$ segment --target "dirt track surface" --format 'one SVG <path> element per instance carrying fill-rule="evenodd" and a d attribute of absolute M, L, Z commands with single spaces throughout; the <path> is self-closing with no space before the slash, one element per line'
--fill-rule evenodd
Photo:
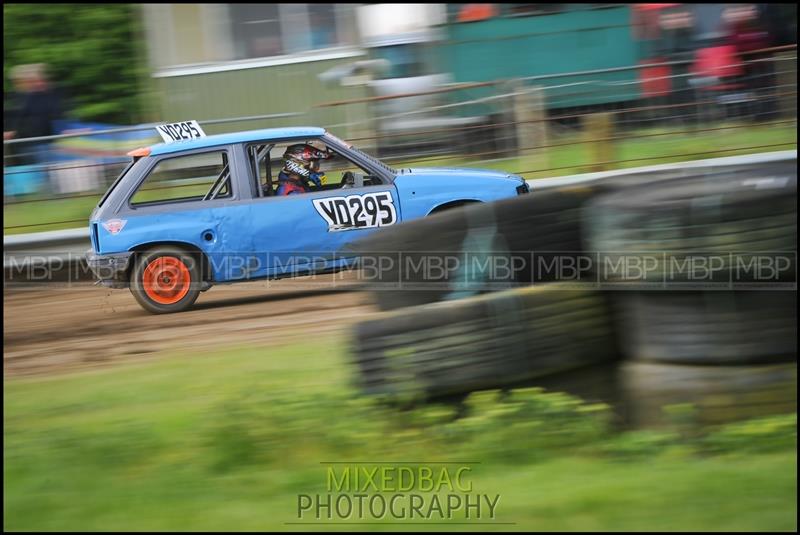
<path fill-rule="evenodd" d="M 191 310 L 177 314 L 150 315 L 137 304 L 128 290 L 112 290 L 86 283 L 36 289 L 7 287 L 4 291 L 4 373 L 6 377 L 43 374 L 104 366 L 123 361 L 134 361 L 157 357 L 160 352 L 203 350 L 215 347 L 251 344 L 269 346 L 309 339 L 309 332 L 316 336 L 341 330 L 358 319 L 375 312 L 368 295 L 354 290 L 354 285 L 338 277 L 335 286 L 326 278 L 312 281 L 301 279 L 245 283 L 215 287 L 202 294 Z"/>

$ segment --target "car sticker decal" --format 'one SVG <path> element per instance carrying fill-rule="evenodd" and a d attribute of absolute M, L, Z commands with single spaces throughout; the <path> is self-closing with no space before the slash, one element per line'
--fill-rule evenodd
<path fill-rule="evenodd" d="M 110 234 L 115 235 L 119 233 L 124 227 L 127 221 L 127 220 L 116 219 L 112 219 L 102 223 L 102 225 Z"/>
<path fill-rule="evenodd" d="M 195 120 L 159 125 L 155 128 L 161 136 L 165 143 L 170 143 L 178 141 L 182 141 L 206 137 L 206 135 L 200 126 Z"/>
<path fill-rule="evenodd" d="M 356 195 L 330 197 L 312 200 L 314 207 L 327 224 L 329 232 L 379 227 L 394 225 L 397 221 L 397 214 L 390 191 L 379 192 Z"/>

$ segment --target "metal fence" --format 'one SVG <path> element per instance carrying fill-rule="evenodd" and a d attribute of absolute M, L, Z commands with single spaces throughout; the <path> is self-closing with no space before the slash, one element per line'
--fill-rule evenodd
<path fill-rule="evenodd" d="M 344 123 L 322 125 L 359 146 L 374 152 L 396 167 L 422 164 L 452 166 L 497 160 L 504 169 L 533 178 L 729 155 L 796 148 L 796 45 L 764 51 L 718 69 L 702 70 L 686 61 L 652 64 L 467 84 L 449 84 L 420 92 L 325 103 L 316 107 L 353 107 L 368 104 L 369 114 Z M 158 141 L 152 124 L 127 128 L 4 141 L 4 233 L 32 232 L 83 226 L 97 199 L 130 159 L 124 154 L 135 147 L 132 140 L 105 144 L 106 150 L 93 151 L 93 141 L 136 132 L 153 132 L 152 142 Z M 316 109 L 306 111 L 202 121 L 203 126 L 226 132 L 226 126 L 250 122 L 255 128 L 305 124 Z M 634 80 L 608 80 L 606 73 L 625 70 L 637 74 Z M 593 101 L 606 100 L 600 104 L 580 104 L 590 95 Z M 664 75 L 663 67 L 683 66 Z"/>

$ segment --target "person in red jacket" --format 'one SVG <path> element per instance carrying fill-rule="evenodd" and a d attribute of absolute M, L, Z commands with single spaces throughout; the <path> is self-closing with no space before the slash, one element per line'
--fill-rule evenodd
<path fill-rule="evenodd" d="M 753 99 L 752 108 L 749 112 L 753 120 L 763 119 L 762 115 L 774 107 L 769 94 L 774 91 L 775 80 L 774 73 L 774 66 L 770 60 L 772 53 L 769 49 L 772 45 L 770 36 L 759 20 L 757 11 L 753 8 L 749 10 L 740 10 L 737 16 L 729 17 L 728 43 L 735 48 L 736 53 L 742 65 L 742 75 L 740 79 L 744 87 L 750 94 Z"/>

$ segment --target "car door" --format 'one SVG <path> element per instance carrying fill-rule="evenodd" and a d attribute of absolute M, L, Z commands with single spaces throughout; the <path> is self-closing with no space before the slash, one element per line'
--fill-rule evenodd
<path fill-rule="evenodd" d="M 340 190 L 333 190 L 261 199 L 250 204 L 250 227 L 255 252 L 259 259 L 263 259 L 263 268 L 257 272 L 261 275 L 278 275 L 337 267 L 347 262 L 347 255 L 342 251 L 345 245 L 383 226 L 393 225 L 399 221 L 399 203 L 394 186 L 390 184 Z"/>
<path fill-rule="evenodd" d="M 349 243 L 379 228 L 394 225 L 400 221 L 401 215 L 398 194 L 393 184 L 369 174 L 370 170 L 359 167 L 364 175 L 355 174 L 353 181 L 343 180 L 344 172 L 336 170 L 331 173 L 329 189 L 285 196 L 269 196 L 255 199 L 250 204 L 250 230 L 255 251 L 262 263 L 254 275 L 269 276 L 298 274 L 338 267 L 350 261 L 350 257 L 343 249 Z"/>

